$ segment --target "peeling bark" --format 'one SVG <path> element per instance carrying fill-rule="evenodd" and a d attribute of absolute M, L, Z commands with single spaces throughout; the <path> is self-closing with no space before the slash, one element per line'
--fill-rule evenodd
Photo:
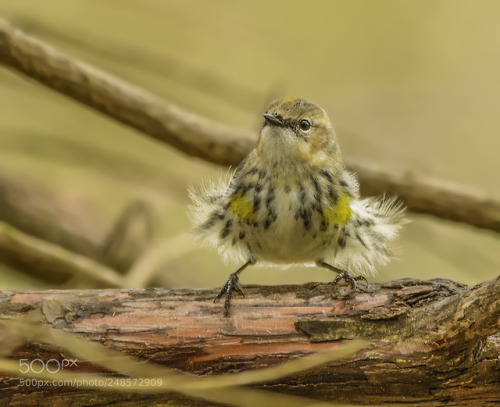
<path fill-rule="evenodd" d="M 273 391 L 323 400 L 364 404 L 405 403 L 420 403 L 424 405 L 493 405 L 500 402 L 500 336 L 500 278 L 471 288 L 446 280 L 400 280 L 380 285 L 372 284 L 362 292 L 353 292 L 346 288 L 331 292 L 329 285 L 277 286 L 246 286 L 246 299 L 235 299 L 230 318 L 223 318 L 223 304 L 213 302 L 215 290 L 169 290 L 165 289 L 55 291 L 7 293 L 0 297 L 0 318 L 16 318 L 33 309 L 40 309 L 47 324 L 82 336 L 138 358 L 199 375 L 214 375 L 272 366 L 308 353 L 331 348 L 342 341 L 362 337 L 370 340 L 371 346 L 349 359 L 335 362 L 256 387 Z M 95 390 L 50 388 L 19 388 L 14 377 L 5 377 L 0 383 L 0 399 L 21 406 L 18 391 L 23 393 L 23 403 L 43 398 L 53 405 L 72 395 L 84 405 L 91 398 L 96 405 L 141 401 L 145 403 L 176 400 L 179 405 L 210 405 L 200 401 L 190 403 L 184 396 L 169 394 L 142 395 L 106 393 L 101 396 Z M 12 350 L 10 358 L 60 358 L 68 352 L 42 344 L 26 343 Z M 104 368 L 81 362 L 78 368 L 84 371 L 105 372 Z"/>

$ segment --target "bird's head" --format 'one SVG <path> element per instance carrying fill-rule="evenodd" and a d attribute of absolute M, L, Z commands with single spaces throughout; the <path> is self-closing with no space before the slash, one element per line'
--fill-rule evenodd
<path fill-rule="evenodd" d="M 258 156 L 267 161 L 282 164 L 302 165 L 307 164 L 322 167 L 336 163 L 342 165 L 340 152 L 332 125 L 325 111 L 313 103 L 299 98 L 286 98 L 272 102 L 264 115 L 265 121 L 261 131 L 257 151 Z"/>

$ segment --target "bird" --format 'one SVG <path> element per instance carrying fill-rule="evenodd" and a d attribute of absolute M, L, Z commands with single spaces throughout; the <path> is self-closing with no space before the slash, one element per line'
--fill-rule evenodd
<path fill-rule="evenodd" d="M 217 249 L 225 260 L 237 262 L 241 265 L 228 279 L 214 300 L 218 300 L 225 296 L 224 316 L 230 316 L 231 300 L 235 292 L 244 295 L 239 282 L 239 277 L 243 270 L 253 265 L 284 266 L 298 264 L 320 267 L 337 273 L 332 285 L 344 279 L 353 289 L 357 288 L 356 281 L 364 280 L 390 261 L 394 251 L 391 244 L 397 237 L 403 225 L 407 222 L 404 205 L 395 197 L 360 197 L 357 176 L 345 168 L 335 131 L 325 110 L 314 103 L 300 98 L 284 98 L 273 101 L 266 110 L 257 145 L 243 160 L 234 172 L 190 191 L 192 202 L 190 210 L 194 223 L 194 235 L 201 244 Z"/>

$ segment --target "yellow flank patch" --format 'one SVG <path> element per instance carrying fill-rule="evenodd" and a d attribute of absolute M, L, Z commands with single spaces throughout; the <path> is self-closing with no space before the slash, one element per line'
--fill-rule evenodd
<path fill-rule="evenodd" d="M 295 98 L 289 97 L 285 98 L 282 100 L 282 104 L 284 102 L 289 102 L 295 100 Z"/>
<path fill-rule="evenodd" d="M 323 209 L 323 215 L 328 225 L 343 225 L 348 224 L 352 217 L 352 210 L 350 206 L 351 197 L 348 193 L 344 192 L 340 196 L 336 203 L 330 207 Z"/>
<path fill-rule="evenodd" d="M 253 208 L 254 210 L 253 202 L 248 196 L 244 194 L 239 193 L 231 196 L 230 199 L 230 209 L 232 213 L 242 220 L 246 221 L 253 222 L 254 218 Z"/>

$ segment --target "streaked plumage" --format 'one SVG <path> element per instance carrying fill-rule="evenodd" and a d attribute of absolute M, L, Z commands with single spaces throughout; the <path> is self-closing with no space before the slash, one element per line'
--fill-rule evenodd
<path fill-rule="evenodd" d="M 378 267 L 387 263 L 391 256 L 389 242 L 395 239 L 404 221 L 404 208 L 393 198 L 374 198 L 360 199 L 358 184 L 354 175 L 345 170 L 334 131 L 324 110 L 312 103 L 301 99 L 284 99 L 273 102 L 267 110 L 258 145 L 244 160 L 229 179 L 217 181 L 207 190 L 191 193 L 194 202 L 192 209 L 196 226 L 196 234 L 203 243 L 218 249 L 225 259 L 253 264 L 278 265 L 298 263 L 333 267 L 334 271 L 347 271 L 356 276 L 373 274 Z M 232 289 L 239 289 L 237 274 L 233 274 L 220 295 L 226 294 L 226 312 L 228 312 Z M 355 286 L 354 279 L 346 272 L 343 276 Z"/>

